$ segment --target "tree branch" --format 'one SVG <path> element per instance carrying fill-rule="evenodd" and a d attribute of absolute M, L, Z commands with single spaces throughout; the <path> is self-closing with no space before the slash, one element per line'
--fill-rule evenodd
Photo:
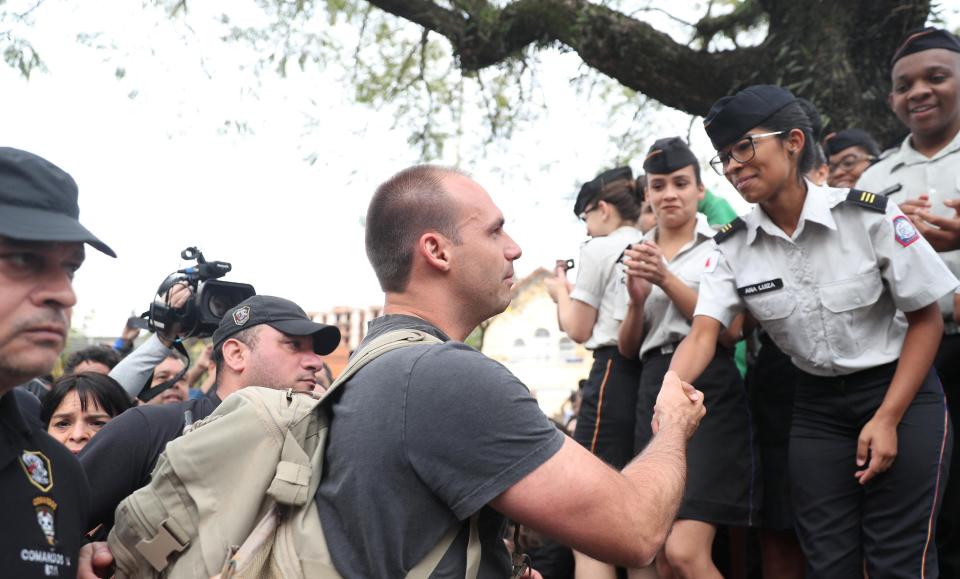
<path fill-rule="evenodd" d="M 391 13 L 419 24 L 444 36 L 450 41 L 463 70 L 476 71 L 499 63 L 516 55 L 527 45 L 558 41 L 574 49 L 585 63 L 630 88 L 693 114 L 704 114 L 715 99 L 729 91 L 734 84 L 733 70 L 747 59 L 756 57 L 756 48 L 706 54 L 678 43 L 649 25 L 617 11 L 582 0 L 518 0 L 498 9 L 489 5 L 478 13 L 472 13 L 465 19 L 434 3 L 424 0 L 370 0 L 373 4 Z M 473 3 L 460 1 L 458 5 L 465 8 Z"/>
<path fill-rule="evenodd" d="M 697 37 L 702 39 L 705 47 L 716 35 L 722 33 L 734 40 L 738 31 L 757 25 L 765 12 L 762 5 L 756 0 L 746 0 L 735 8 L 732 12 L 718 16 L 707 15 L 695 24 Z"/>

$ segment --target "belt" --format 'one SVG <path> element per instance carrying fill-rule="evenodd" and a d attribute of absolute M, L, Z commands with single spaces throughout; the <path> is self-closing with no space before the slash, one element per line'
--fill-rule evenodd
<path fill-rule="evenodd" d="M 669 355 L 674 353 L 676 349 L 680 342 L 672 342 L 656 348 L 654 348 L 646 352 L 642 358 L 642 360 L 646 360 L 652 357 L 656 356 Z"/>

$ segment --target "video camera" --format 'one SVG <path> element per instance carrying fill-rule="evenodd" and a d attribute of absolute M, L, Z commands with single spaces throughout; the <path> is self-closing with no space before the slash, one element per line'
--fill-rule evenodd
<path fill-rule="evenodd" d="M 148 311 L 141 315 L 147 328 L 155 332 L 166 329 L 172 325 L 179 325 L 178 336 L 182 338 L 211 336 L 228 310 L 256 293 L 253 285 L 218 280 L 232 270 L 232 264 L 221 261 L 206 261 L 202 253 L 195 247 L 188 247 L 180 253 L 183 260 L 196 260 L 196 265 L 179 270 L 169 275 L 160 286 Z M 185 282 L 193 290 L 193 295 L 184 307 L 175 310 L 167 305 L 166 297 L 170 289 L 178 282 Z"/>

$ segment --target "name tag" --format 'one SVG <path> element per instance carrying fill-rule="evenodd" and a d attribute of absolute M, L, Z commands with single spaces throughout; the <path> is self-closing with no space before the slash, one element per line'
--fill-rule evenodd
<path fill-rule="evenodd" d="M 762 282 L 752 285 L 738 288 L 737 291 L 741 297 L 745 297 L 776 290 L 785 287 L 781 278 L 776 279 Z"/>

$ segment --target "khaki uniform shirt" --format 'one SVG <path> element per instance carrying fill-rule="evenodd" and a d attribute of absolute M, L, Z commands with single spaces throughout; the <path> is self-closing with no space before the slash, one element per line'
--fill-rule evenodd
<path fill-rule="evenodd" d="M 888 195 L 891 200 L 899 204 L 908 199 L 914 199 L 925 193 L 929 195 L 933 214 L 946 217 L 955 216 L 955 211 L 943 205 L 943 200 L 960 197 L 960 131 L 952 141 L 930 159 L 913 149 L 909 135 L 898 148 L 865 171 L 856 184 L 857 189 L 877 193 L 899 185 L 900 190 Z M 939 254 L 954 274 L 960 276 L 960 251 L 950 251 Z M 949 318 L 954 309 L 952 295 L 947 295 L 939 300 L 942 313 Z"/>
<path fill-rule="evenodd" d="M 660 286 L 654 285 L 644 305 L 643 339 L 639 352 L 641 358 L 651 351 L 682 340 L 690 331 L 691 323 L 680 311 Z M 705 215 L 698 213 L 696 217 L 696 225 L 694 236 L 670 261 L 666 261 L 667 269 L 687 285 L 695 290 L 699 288 L 701 275 L 705 268 L 705 262 L 715 251 L 715 244 L 710 241 L 716 232 L 709 226 Z M 616 318 L 621 321 L 625 318 L 630 299 L 627 291 L 623 292 L 621 304 L 616 313 Z M 646 234 L 643 239 L 656 242 L 656 227 Z"/>
<path fill-rule="evenodd" d="M 627 246 L 639 242 L 643 234 L 634 226 L 623 226 L 605 236 L 593 238 L 582 247 L 581 251 L 577 281 L 569 297 L 589 305 L 598 311 L 597 319 L 590 337 L 584 345 L 587 349 L 595 349 L 606 346 L 616 346 L 620 323 L 614 318 L 615 308 L 626 292 L 624 267 L 620 260 Z"/>
<path fill-rule="evenodd" d="M 799 369 L 820 376 L 844 375 L 898 360 L 906 330 L 906 321 L 896 310 L 908 312 L 927 306 L 960 285 L 957 279 L 892 201 L 883 212 L 844 201 L 849 190 L 817 186 L 807 181 L 808 191 L 796 231 L 790 237 L 774 224 L 759 206 L 743 218 L 744 228 L 718 243 L 717 260 L 704 270 L 695 315 L 711 316 L 726 326 L 746 307 Z"/>

